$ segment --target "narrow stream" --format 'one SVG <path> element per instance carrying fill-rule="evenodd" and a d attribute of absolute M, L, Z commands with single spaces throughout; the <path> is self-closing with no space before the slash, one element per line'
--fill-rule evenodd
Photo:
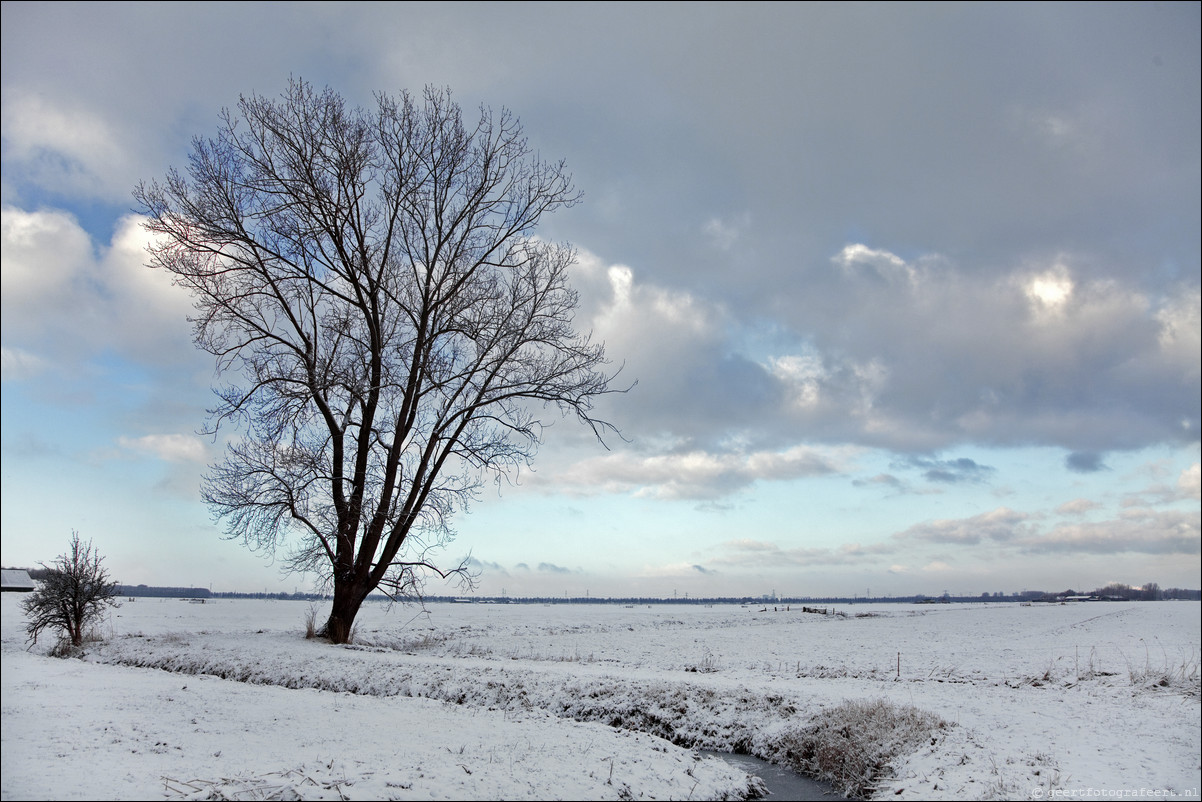
<path fill-rule="evenodd" d="M 831 786 L 823 782 L 807 778 L 787 769 L 754 756 L 705 750 L 705 754 L 720 758 L 750 774 L 760 777 L 767 787 L 767 799 L 797 800 L 797 802 L 829 801 L 844 798 Z"/>

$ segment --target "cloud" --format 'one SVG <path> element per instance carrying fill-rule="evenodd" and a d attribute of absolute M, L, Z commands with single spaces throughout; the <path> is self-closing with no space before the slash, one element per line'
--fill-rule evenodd
<path fill-rule="evenodd" d="M 501 564 L 493 561 L 484 561 L 469 555 L 466 559 L 467 566 L 474 571 L 487 571 L 495 575 L 506 577 L 510 575 Z"/>
<path fill-rule="evenodd" d="M 583 460 L 549 476 L 543 473 L 536 474 L 531 484 L 541 484 L 548 490 L 573 492 L 581 494 L 610 493 L 633 493 L 638 496 L 666 499 L 710 500 L 734 494 L 758 481 L 785 481 L 799 478 L 825 475 L 838 472 L 843 458 L 838 452 L 798 446 L 784 451 L 726 452 L 692 451 L 643 455 L 629 449 Z"/>
<path fill-rule="evenodd" d="M 128 194 L 134 159 L 128 147 L 129 138 L 114 129 L 104 117 L 87 109 L 23 89 L 5 87 L 1 130 L 6 144 L 5 170 L 15 169 L 23 173 L 23 180 L 58 193 L 94 198 L 109 198 Z"/>
<path fill-rule="evenodd" d="M 765 363 L 788 391 L 790 402 L 782 413 L 799 429 L 830 439 L 909 452 L 941 450 L 965 443 L 1013 446 L 1035 443 L 1060 446 L 1083 455 L 1160 443 L 1196 443 L 1199 417 L 1199 334 L 1197 288 L 1166 286 L 1153 290 L 1148 284 L 1118 276 L 1098 277 L 1090 256 L 1063 250 L 1046 255 L 1028 255 L 1009 264 L 983 266 L 930 253 L 907 260 L 886 249 L 853 242 L 831 258 L 838 268 L 832 279 L 811 271 L 814 287 L 780 291 L 796 303 L 778 306 L 783 319 L 805 342 L 804 349 L 773 355 Z"/>
<path fill-rule="evenodd" d="M 194 435 L 176 434 L 156 434 L 137 437 L 118 437 L 118 445 L 124 449 L 152 456 L 165 461 L 203 463 L 207 461 L 208 452 L 204 442 Z"/>
<path fill-rule="evenodd" d="M 904 540 L 916 540 L 939 544 L 977 545 L 986 540 L 996 543 L 1006 543 L 1026 533 L 1030 516 L 1004 507 L 999 507 L 989 512 L 963 519 L 941 519 L 919 523 L 899 533 L 894 537 Z"/>
<path fill-rule="evenodd" d="M 1063 309 L 1072 296 L 1074 285 L 1067 269 L 1063 265 L 1057 264 L 1041 274 L 1032 276 L 1023 282 L 1023 289 L 1032 305 L 1038 311 L 1054 313 Z"/>
<path fill-rule="evenodd" d="M 4 453 L 18 459 L 24 463 L 31 463 L 37 460 L 48 459 L 62 459 L 67 453 L 60 443 L 46 439 L 41 432 L 17 431 L 10 434 L 6 433 L 3 442 Z"/>
<path fill-rule="evenodd" d="M 0 365 L 4 381 L 20 381 L 41 373 L 48 367 L 45 360 L 20 348 L 0 347 Z"/>
<path fill-rule="evenodd" d="M 708 220 L 703 227 L 704 232 L 715 248 L 724 251 L 730 251 L 738 242 L 750 225 L 750 216 L 747 212 L 732 220 L 724 220 L 718 217 L 713 217 Z"/>
<path fill-rule="evenodd" d="M 1177 472 L 1176 481 L 1172 481 L 1171 476 L 1174 470 L 1166 460 L 1156 460 L 1143 465 L 1138 472 L 1132 475 L 1131 479 L 1147 479 L 1150 483 L 1141 489 L 1126 492 L 1119 503 L 1123 509 L 1131 509 L 1158 506 L 1171 505 L 1184 501 L 1197 501 L 1202 495 L 1199 491 L 1199 463 L 1195 463 Z"/>
<path fill-rule="evenodd" d="M 1090 451 L 1074 452 L 1067 455 L 1065 461 L 1065 466 L 1068 470 L 1079 473 L 1091 473 L 1108 470 L 1107 466 L 1104 464 L 1102 454 Z"/>
<path fill-rule="evenodd" d="M 1202 371 L 1202 292 L 1195 286 L 1181 285 L 1167 296 L 1154 314 L 1159 327 L 1157 338 L 1160 349 L 1160 358 L 1183 369 L 1183 375 L 1187 380 L 1197 382 Z"/>
<path fill-rule="evenodd" d="M 937 495 L 945 492 L 944 488 L 936 486 L 929 486 L 919 487 L 890 473 L 882 473 L 866 479 L 856 479 L 851 482 L 853 486 L 862 488 L 877 487 L 887 488 L 899 495 Z"/>
<path fill-rule="evenodd" d="M 919 278 L 919 272 L 915 266 L 907 263 L 904 259 L 884 249 L 874 249 L 862 244 L 857 243 L 846 246 L 831 259 L 847 276 L 858 277 L 868 275 L 890 282 L 901 280 L 913 282 Z"/>
<path fill-rule="evenodd" d="M 30 212 L 7 204 L 3 209 L 1 270 L 3 278 L 0 324 L 5 352 L 4 380 L 23 382 L 25 399 L 48 408 L 86 408 L 99 415 L 109 416 L 117 432 L 144 434 L 199 426 L 203 420 L 213 374 L 213 359 L 194 347 L 187 317 L 193 310 L 188 293 L 173 286 L 168 276 L 143 266 L 148 237 L 138 216 L 128 215 L 117 220 L 107 243 L 94 243 L 72 215 L 52 208 Z"/>
<path fill-rule="evenodd" d="M 270 95 L 282 88 L 281 54 L 299 75 L 320 73 L 354 102 L 369 101 L 372 88 L 451 82 L 469 109 L 479 99 L 518 108 L 543 152 L 567 157 L 582 188 L 595 200 L 549 222 L 550 229 L 614 259 L 584 283 L 582 316 L 641 385 L 626 401 L 633 427 L 710 448 L 733 431 L 777 448 L 820 440 L 927 453 L 974 441 L 1004 446 L 1039 442 L 1089 452 L 1198 438 L 1198 346 L 1196 259 L 1198 175 L 1179 166 L 1196 161 L 1197 111 L 1190 69 L 1134 71 L 1103 46 L 1114 22 L 1082 26 L 1076 12 L 933 15 L 815 15 L 804 7 L 743 13 L 712 6 L 684 37 L 668 11 L 649 12 L 634 35 L 599 10 L 580 7 L 552 19 L 528 10 L 455 26 L 472 55 L 466 62 L 429 45 L 431 33 L 453 24 L 455 13 L 435 8 L 358 17 L 311 6 L 280 21 L 265 5 L 242 12 L 248 21 L 272 20 L 272 37 L 230 30 L 219 13 L 187 15 L 196 44 L 158 35 L 180 24 L 182 11 L 80 11 L 68 20 L 35 4 L 8 4 L 5 43 L 5 181 L 6 199 L 58 185 L 118 191 L 180 159 L 186 134 L 212 132 L 217 110 L 250 89 Z M 1123 35 L 1181 64 L 1196 64 L 1195 11 L 1176 9 L 1173 36 L 1152 15 L 1122 22 Z M 1011 47 L 989 54 L 949 52 L 945 43 L 976 37 L 994 25 L 1023 42 L 1034 26 L 1074 31 L 1074 45 L 1022 60 Z M 536 59 L 506 51 L 498 30 L 547 33 Z M 240 59 L 214 64 L 200 42 L 215 32 L 242 43 Z M 746 348 L 747 331 L 766 322 L 786 334 L 769 349 Z M 550 32 L 569 22 L 588 34 L 583 42 L 562 42 Z M 872 57 L 848 59 L 848 42 L 872 42 Z M 626 117 L 656 128 L 657 137 L 638 136 Z M 578 98 L 621 98 L 619 111 Z M 622 66 L 613 68 L 612 41 L 623 42 Z M 815 80 L 838 63 L 838 80 Z"/>
<path fill-rule="evenodd" d="M 2 282 L 5 320 L 11 315 L 20 316 L 25 308 L 62 300 L 64 296 L 74 297 L 76 291 L 72 286 L 78 283 L 94 257 L 93 247 L 88 236 L 69 213 L 58 210 L 28 212 L 6 204 L 0 211 L 0 234 L 3 244 Z"/>
<path fill-rule="evenodd" d="M 684 579 L 695 578 L 699 576 L 719 576 L 721 572 L 699 564 L 687 562 L 674 562 L 670 563 L 661 563 L 646 565 L 638 572 L 638 576 L 645 578 L 665 578 Z"/>
<path fill-rule="evenodd" d="M 940 484 L 983 483 L 997 471 L 993 468 L 979 463 L 969 458 L 961 458 L 945 460 L 938 460 L 922 457 L 912 457 L 899 464 L 923 470 L 923 477 L 931 482 Z"/>
<path fill-rule="evenodd" d="M 1194 463 L 1193 465 L 1183 470 L 1178 479 L 1178 487 L 1183 497 L 1197 501 L 1202 499 L 1202 466 L 1198 463 Z"/>
<path fill-rule="evenodd" d="M 882 473 L 867 479 L 857 479 L 853 480 L 852 485 L 859 487 L 868 487 L 873 485 L 877 485 L 891 488 L 899 492 L 905 492 L 908 486 L 899 478 L 891 474 Z"/>
<path fill-rule="evenodd" d="M 1202 544 L 1198 512 L 1177 510 L 1157 511 L 1142 508 L 1126 510 L 1118 519 L 1099 522 L 1057 525 L 1047 535 L 1022 537 L 1014 544 L 1029 553 L 1105 554 L 1110 555 L 1128 553 L 1198 555 Z"/>
<path fill-rule="evenodd" d="M 782 388 L 765 366 L 741 352 L 731 340 L 733 323 L 724 306 L 695 293 L 642 280 L 633 268 L 620 264 L 608 264 L 596 255 L 581 251 L 574 280 L 583 298 L 579 318 L 606 345 L 607 353 L 623 363 L 620 382 L 637 382 L 637 386 L 621 397 L 602 400 L 599 409 L 606 416 L 619 422 L 628 436 L 667 438 L 708 448 L 738 432 L 760 433 L 775 426 Z"/>
<path fill-rule="evenodd" d="M 896 552 L 898 548 L 896 544 L 887 542 L 867 545 L 851 543 L 835 548 L 784 548 L 773 542 L 746 538 L 724 542 L 718 546 L 718 555 L 710 560 L 709 564 L 732 568 L 761 570 L 851 565 L 864 565 Z"/>
<path fill-rule="evenodd" d="M 169 275 L 144 267 L 148 237 L 140 216 L 128 215 L 119 219 L 109 243 L 97 247 L 71 214 L 50 208 L 33 212 L 5 205 L 0 213 L 3 248 L 3 335 L 10 348 L 13 343 L 37 343 L 37 348 L 76 358 L 109 350 L 136 359 L 163 364 L 196 363 L 197 353 L 191 342 L 187 317 L 193 310 L 188 293 L 172 285 Z M 26 350 L 39 356 L 30 345 Z"/>
<path fill-rule="evenodd" d="M 1080 515 L 1093 510 L 1100 508 L 1102 505 L 1095 501 L 1083 498 L 1079 498 L 1064 503 L 1058 506 L 1056 511 L 1060 514 L 1065 515 Z"/>
<path fill-rule="evenodd" d="M 537 571 L 544 573 L 561 574 L 569 574 L 574 572 L 570 569 L 547 562 L 540 562 L 537 567 Z"/>

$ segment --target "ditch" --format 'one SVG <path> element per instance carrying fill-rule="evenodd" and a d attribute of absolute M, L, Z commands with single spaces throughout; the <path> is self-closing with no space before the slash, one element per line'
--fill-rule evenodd
<path fill-rule="evenodd" d="M 703 754 L 717 757 L 738 768 L 760 778 L 764 783 L 767 790 L 766 799 L 796 800 L 796 802 L 815 802 L 821 800 L 836 800 L 844 797 L 829 784 L 803 776 L 781 766 L 751 755 L 707 750 L 703 750 Z"/>

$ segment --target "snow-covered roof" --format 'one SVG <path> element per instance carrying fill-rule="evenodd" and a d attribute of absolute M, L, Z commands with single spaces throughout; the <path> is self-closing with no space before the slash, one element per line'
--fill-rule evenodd
<path fill-rule="evenodd" d="M 0 573 L 3 577 L 0 581 L 0 586 L 5 591 L 30 591 L 34 590 L 35 586 L 33 581 L 26 570 L 10 569 L 3 569 Z"/>

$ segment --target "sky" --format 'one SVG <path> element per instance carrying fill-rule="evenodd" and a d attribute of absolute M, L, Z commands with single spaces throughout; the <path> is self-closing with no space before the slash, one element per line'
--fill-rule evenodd
<path fill-rule="evenodd" d="M 145 265 L 148 239 L 130 190 L 186 162 L 192 137 L 215 135 L 220 112 L 250 93 L 277 98 L 296 77 L 368 106 L 376 93 L 447 86 L 464 109 L 509 108 L 543 158 L 564 159 L 584 202 L 543 220 L 540 235 L 575 246 L 580 328 L 591 330 L 631 390 L 606 397 L 597 410 L 623 432 L 603 445 L 568 419 L 551 427 L 532 469 L 492 487 L 457 520 L 445 563 L 470 554 L 482 594 L 520 596 L 936 595 L 1095 588 L 1111 582 L 1200 587 L 1201 77 L 1200 4 L 378 4 L 5 4 L 2 8 L 2 564 L 28 567 L 61 554 L 74 530 L 94 542 L 119 582 L 248 591 L 309 590 L 313 578 L 281 573 L 279 561 L 227 539 L 199 498 L 199 481 L 224 444 L 200 435 L 218 383 L 212 359 L 192 346 L 188 295 Z"/>

